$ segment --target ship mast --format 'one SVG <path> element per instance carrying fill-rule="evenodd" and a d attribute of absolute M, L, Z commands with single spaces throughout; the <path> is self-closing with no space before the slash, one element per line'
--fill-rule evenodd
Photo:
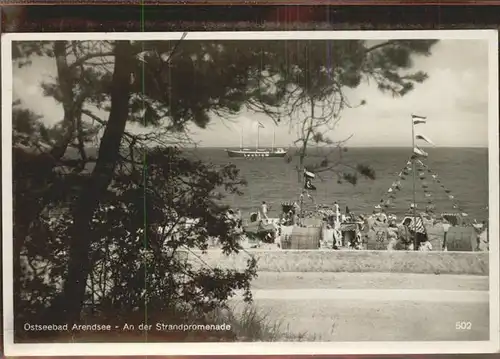
<path fill-rule="evenodd" d="M 273 129 L 273 137 L 272 148 L 272 152 L 274 152 L 275 140 L 275 126 Z"/>
<path fill-rule="evenodd" d="M 243 128 L 241 128 L 240 131 L 240 150 L 244 149 L 243 148 Z"/>
<path fill-rule="evenodd" d="M 256 146 L 256 150 L 260 149 L 259 148 L 259 141 L 260 129 L 260 125 L 258 125 L 257 128 L 257 135 Z"/>

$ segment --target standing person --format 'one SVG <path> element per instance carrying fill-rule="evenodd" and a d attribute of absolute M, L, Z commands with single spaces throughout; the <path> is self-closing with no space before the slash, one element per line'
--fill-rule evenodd
<path fill-rule="evenodd" d="M 379 212 L 378 217 L 378 221 L 384 223 L 386 223 L 388 219 L 387 215 L 386 215 L 384 210 L 383 209 Z"/>
<path fill-rule="evenodd" d="M 477 221 L 475 219 L 472 225 L 475 230 L 476 234 L 476 250 L 480 250 L 481 234 L 482 233 L 486 223 L 485 221 L 482 221 L 482 223 L 477 223 Z"/>
<path fill-rule="evenodd" d="M 387 250 L 392 251 L 390 250 L 395 250 L 398 242 L 398 228 L 395 221 L 393 219 L 389 224 L 389 226 L 387 230 L 387 237 L 388 241 Z"/>
<path fill-rule="evenodd" d="M 413 239 L 413 234 L 410 228 L 410 224 L 412 220 L 410 218 L 406 218 L 402 224 L 398 229 L 398 236 L 403 244 L 405 248 L 405 250 L 413 250 L 414 246 Z"/>
<path fill-rule="evenodd" d="M 443 238 L 443 242 L 442 249 L 443 251 L 447 251 L 447 236 L 450 226 L 451 226 L 449 222 L 445 219 L 444 218 L 442 225 L 444 233 Z"/>
<path fill-rule="evenodd" d="M 266 203 L 267 202 L 263 201 L 259 209 L 260 219 L 266 223 L 267 223 L 268 219 L 267 212 L 268 212 L 268 208 Z"/>
<path fill-rule="evenodd" d="M 334 241 L 337 248 L 341 248 L 342 247 L 344 243 L 343 242 L 341 227 L 340 223 L 338 221 L 334 223 L 333 230 Z"/>
<path fill-rule="evenodd" d="M 336 222 L 340 222 L 340 208 L 337 202 L 335 200 L 333 208 L 336 221 Z"/>

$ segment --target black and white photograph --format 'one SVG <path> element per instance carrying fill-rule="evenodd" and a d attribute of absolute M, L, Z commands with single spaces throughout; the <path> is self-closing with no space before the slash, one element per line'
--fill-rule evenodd
<path fill-rule="evenodd" d="M 2 40 L 2 100 L 4 343 L 6 355 L 85 355 L 310 354 L 485 353 L 499 350 L 498 227 L 499 210 L 498 95 L 498 35 L 496 30 L 346 31 L 6 34 Z"/>

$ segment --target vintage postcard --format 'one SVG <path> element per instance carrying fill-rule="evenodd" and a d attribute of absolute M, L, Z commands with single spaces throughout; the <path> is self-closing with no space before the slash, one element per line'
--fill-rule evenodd
<path fill-rule="evenodd" d="M 2 37 L 3 282 L 5 353 L 10 356 L 101 355 L 342 354 L 482 353 L 499 350 L 499 180 L 498 33 L 493 30 L 432 31 L 345 31 L 7 34 Z"/>

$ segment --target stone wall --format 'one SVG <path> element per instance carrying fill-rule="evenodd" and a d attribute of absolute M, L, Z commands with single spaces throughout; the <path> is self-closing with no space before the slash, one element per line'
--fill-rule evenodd
<path fill-rule="evenodd" d="M 488 275 L 489 269 L 489 252 L 429 252 L 407 251 L 343 251 L 321 250 L 245 250 L 236 255 L 226 256 L 219 250 L 210 250 L 203 254 L 199 252 L 188 252 L 188 260 L 197 265 L 224 268 L 237 268 L 241 269 L 245 267 L 248 259 L 252 256 L 257 260 L 259 271 L 278 272 L 379 272 L 437 274 L 455 274 Z"/>

